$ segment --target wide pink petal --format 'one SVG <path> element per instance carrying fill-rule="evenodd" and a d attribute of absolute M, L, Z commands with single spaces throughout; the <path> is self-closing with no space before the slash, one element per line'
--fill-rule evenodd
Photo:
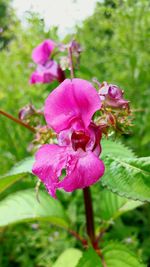
<path fill-rule="evenodd" d="M 38 45 L 37 47 L 33 49 L 32 56 L 33 61 L 37 64 L 45 64 L 46 62 L 49 58 L 49 57 L 55 46 L 55 43 L 51 40 L 48 39 Z"/>
<path fill-rule="evenodd" d="M 72 162 L 71 167 L 68 174 L 64 179 L 65 180 L 60 181 L 58 185 L 58 188 L 63 188 L 66 192 L 71 192 L 77 189 L 81 189 L 90 186 L 98 181 L 100 178 L 104 173 L 105 168 L 103 163 L 95 154 L 90 151 L 89 152 L 80 154 L 75 156 L 78 157 L 78 159 L 74 157 L 74 162 Z"/>
<path fill-rule="evenodd" d="M 41 179 L 41 180 L 45 185 L 49 193 L 55 198 L 56 196 L 56 191 L 58 182 L 58 178 L 61 174 L 62 169 L 64 168 L 66 164 L 66 160 L 67 156 L 65 147 L 61 147 L 57 145 L 46 144 L 41 147 L 36 154 L 36 160 L 33 166 L 32 172 Z"/>
<path fill-rule="evenodd" d="M 100 99 L 98 94 L 96 90 L 92 85 L 92 84 L 85 80 L 76 78 L 72 80 L 67 79 L 58 86 L 48 97 L 45 103 L 45 117 L 48 124 L 51 127 L 58 133 L 62 130 L 66 129 L 72 125 L 73 121 L 82 121 L 85 128 L 89 125 L 92 117 L 95 112 L 101 107 Z"/>

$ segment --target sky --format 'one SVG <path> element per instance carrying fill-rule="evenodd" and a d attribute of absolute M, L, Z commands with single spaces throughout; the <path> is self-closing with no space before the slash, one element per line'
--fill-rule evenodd
<path fill-rule="evenodd" d="M 55 25 L 59 27 L 59 34 L 62 36 L 71 31 L 76 23 L 79 23 L 84 19 L 93 13 L 95 5 L 97 1 L 95 0 L 13 0 L 13 6 L 16 10 L 18 16 L 22 21 L 25 16 L 25 12 L 28 11 L 33 11 L 38 12 L 45 21 L 47 27 L 49 27 Z"/>

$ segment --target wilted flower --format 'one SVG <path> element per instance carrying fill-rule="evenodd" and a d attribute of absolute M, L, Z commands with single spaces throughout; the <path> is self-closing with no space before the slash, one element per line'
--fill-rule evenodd
<path fill-rule="evenodd" d="M 58 139 L 58 144 L 46 144 L 41 147 L 36 154 L 36 161 L 33 167 L 33 173 L 38 176 L 45 185 L 50 195 L 56 198 L 56 189 L 61 188 L 68 192 L 87 187 L 98 181 L 104 172 L 104 163 L 98 158 L 101 151 L 100 141 L 101 139 L 101 132 L 98 126 L 95 125 L 92 121 L 92 117 L 95 112 L 100 109 L 101 105 L 99 96 L 92 84 L 82 79 L 73 79 L 71 80 L 67 79 L 57 87 L 47 98 L 44 111 L 46 121 L 49 127 L 50 127 L 57 133 Z M 62 181 L 61 176 L 65 170 L 66 174 Z"/>
<path fill-rule="evenodd" d="M 39 45 L 34 49 L 32 53 L 32 58 L 33 60 L 37 65 L 38 63 L 37 68 L 32 74 L 30 78 L 30 82 L 31 84 L 40 83 L 50 83 L 55 80 L 57 80 L 60 82 L 61 82 L 65 79 L 65 75 L 59 64 L 55 61 L 51 59 L 51 56 L 53 51 L 55 47 L 55 43 L 51 40 L 45 40 L 44 42 Z"/>

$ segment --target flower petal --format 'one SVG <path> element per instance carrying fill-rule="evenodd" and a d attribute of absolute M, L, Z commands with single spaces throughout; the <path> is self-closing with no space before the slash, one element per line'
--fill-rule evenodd
<path fill-rule="evenodd" d="M 101 105 L 99 96 L 96 90 L 92 85 L 92 84 L 85 80 L 75 78 L 71 80 L 67 79 L 58 86 L 48 97 L 45 104 L 45 118 L 49 126 L 53 128 L 57 133 L 69 127 L 73 124 L 73 121 L 82 121 L 82 122 L 86 128 L 89 125 L 92 117 L 96 110 L 100 109 Z"/>
<path fill-rule="evenodd" d="M 52 61 L 54 60 L 49 60 L 44 66 L 39 64 L 35 72 L 33 72 L 30 78 L 30 82 L 31 84 L 40 83 L 50 83 L 55 80 L 61 81 L 64 80 L 64 74 L 60 67 L 57 63 L 58 62 Z"/>
<path fill-rule="evenodd" d="M 33 166 L 32 172 L 41 179 L 41 180 L 45 185 L 50 195 L 55 198 L 56 196 L 56 192 L 58 180 L 58 178 L 61 174 L 62 169 L 64 168 L 66 164 L 66 160 L 67 156 L 65 147 L 61 147 L 57 145 L 46 144 L 41 147 L 36 154 L 36 161 Z"/>
<path fill-rule="evenodd" d="M 90 123 L 88 130 L 89 130 L 90 136 L 90 142 L 87 144 L 86 151 L 91 150 L 92 150 L 95 155 L 98 156 L 99 156 L 101 152 L 101 148 L 100 141 L 102 137 L 102 133 L 100 129 L 100 127 L 99 127 L 92 122 L 93 123 Z"/>
<path fill-rule="evenodd" d="M 72 161 L 71 165 L 71 169 L 68 174 L 64 179 L 65 180 L 60 181 L 58 185 L 58 188 L 63 188 L 66 192 L 71 192 L 77 189 L 81 189 L 92 185 L 93 184 L 97 182 L 104 173 L 105 168 L 103 163 L 95 154 L 90 151 L 86 152 L 88 153 L 82 153 L 82 156 L 78 154 L 78 158 L 74 159 L 74 163 Z M 73 164 L 74 164 L 74 168 L 73 169 Z"/>
<path fill-rule="evenodd" d="M 45 64 L 46 62 L 49 58 L 49 57 L 55 46 L 55 43 L 51 40 L 48 39 L 46 40 L 40 44 L 35 48 L 33 49 L 32 56 L 33 61 L 37 64 Z"/>
<path fill-rule="evenodd" d="M 30 80 L 30 84 L 43 83 L 43 74 L 40 73 L 36 71 L 34 71 L 31 75 Z"/>

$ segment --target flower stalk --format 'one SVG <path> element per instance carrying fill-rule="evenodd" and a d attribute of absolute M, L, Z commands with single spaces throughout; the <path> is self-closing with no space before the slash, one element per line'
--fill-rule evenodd
<path fill-rule="evenodd" d="M 94 217 L 92 201 L 91 192 L 89 187 L 87 187 L 83 189 L 84 203 L 85 207 L 86 219 L 86 225 L 87 233 L 94 248 L 95 246 L 95 234 L 94 221 Z"/>
<path fill-rule="evenodd" d="M 74 72 L 73 61 L 72 50 L 71 46 L 69 46 L 68 51 L 69 60 L 70 68 L 71 79 L 75 78 L 74 77 Z"/>
<path fill-rule="evenodd" d="M 32 132 L 35 133 L 36 132 L 35 128 L 34 128 L 28 124 L 23 122 L 23 121 L 17 118 L 16 118 L 10 114 L 2 110 L 0 110 L 0 114 L 8 118 L 16 123 L 21 125 L 22 126 L 26 128 Z"/>

